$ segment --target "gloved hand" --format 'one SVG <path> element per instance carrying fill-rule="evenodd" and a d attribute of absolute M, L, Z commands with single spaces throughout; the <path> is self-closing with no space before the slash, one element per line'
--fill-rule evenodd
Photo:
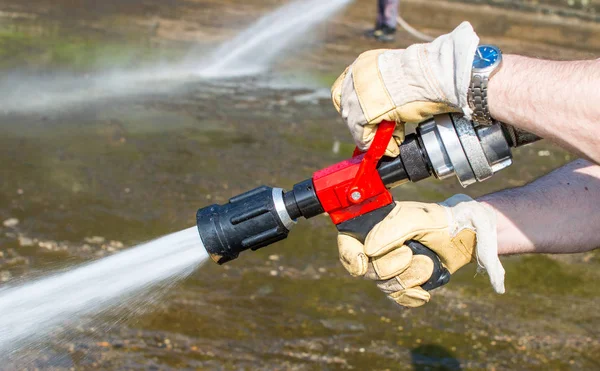
<path fill-rule="evenodd" d="M 335 82 L 332 88 L 332 97 L 334 105 L 347 124 L 358 147 L 365 151 L 370 145 L 374 137 L 377 124 L 384 120 L 395 121 L 399 124 L 385 155 L 396 157 L 399 153 L 398 145 L 404 140 L 404 123 L 418 123 L 436 114 L 448 112 L 463 112 L 469 119 L 472 112 L 468 105 L 467 94 L 471 78 L 472 65 L 479 39 L 469 22 L 463 22 L 452 33 L 440 36 L 431 43 L 413 45 L 404 50 L 371 50 L 360 55 Z"/>
<path fill-rule="evenodd" d="M 451 274 L 470 262 L 477 262 L 480 269 L 487 270 L 492 285 L 496 292 L 504 294 L 504 270 L 498 257 L 497 246 L 496 217 L 495 211 L 465 195 L 456 195 L 439 204 L 433 204 L 414 202 L 397 202 L 395 207 L 385 219 L 374 227 L 367 237 L 364 245 L 355 238 L 341 234 L 337 237 L 341 263 L 354 276 L 365 276 L 376 281 L 379 288 L 392 300 L 401 306 L 418 307 L 430 301 L 430 293 L 419 287 L 431 277 L 434 265 L 430 259 L 422 255 L 413 255 L 411 249 L 403 244 L 409 240 L 416 240 L 435 252 Z"/>

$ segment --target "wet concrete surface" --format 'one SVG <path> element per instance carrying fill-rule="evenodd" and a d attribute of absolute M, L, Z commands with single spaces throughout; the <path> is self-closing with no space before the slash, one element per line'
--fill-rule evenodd
<path fill-rule="evenodd" d="M 62 369 L 355 370 L 497 370 L 598 369 L 600 365 L 598 271 L 600 256 L 597 252 L 563 257 L 531 256 L 503 258 L 507 271 L 507 295 L 494 295 L 485 277 L 475 276 L 474 266 L 461 270 L 447 287 L 436 291 L 433 302 L 416 311 L 396 308 L 369 282 L 350 278 L 338 262 L 334 228 L 325 216 L 299 223 L 288 240 L 254 253 L 247 253 L 226 267 L 207 264 L 152 305 L 129 313 L 103 313 L 92 324 L 71 327 L 45 344 L 37 344 L 12 357 L 0 369 Z M 372 3 L 357 1 L 296 49 L 296 55 L 281 59 L 270 76 L 201 84 L 191 81 L 176 91 L 110 99 L 47 112 L 25 113 L 6 112 L 0 116 L 0 222 L 0 279 L 7 285 L 112 253 L 132 245 L 194 224 L 196 209 L 264 184 L 289 188 L 318 169 L 346 158 L 352 151 L 351 139 L 323 92 L 345 65 L 363 50 L 381 46 L 359 37 L 372 22 Z M 124 56 L 122 62 L 133 68 L 147 59 L 187 55 L 190 48 L 206 51 L 282 1 L 180 1 L 134 0 L 114 2 L 37 0 L 24 2 L 1 0 L 0 52 L 10 48 L 10 63 L 0 63 L 6 73 L 48 74 L 56 70 L 84 75 L 103 67 L 95 62 L 101 54 Z M 412 25 L 432 34 L 448 31 L 462 19 L 472 20 L 484 41 L 498 43 L 505 51 L 558 59 L 600 57 L 600 25 L 575 15 L 564 17 L 483 4 L 408 0 L 402 2 L 403 15 Z M 484 184 L 475 185 L 466 191 L 472 196 L 521 185 L 575 158 L 545 141 L 515 152 L 515 165 Z M 429 181 L 405 185 L 393 191 L 398 200 L 439 201 L 462 190 L 456 181 Z M 393 47 L 403 47 L 417 41 L 402 33 Z M 335 141 L 340 142 L 340 152 L 332 152 Z M 541 2 L 561 7 L 556 1 Z M 76 45 L 73 52 L 63 44 Z"/>

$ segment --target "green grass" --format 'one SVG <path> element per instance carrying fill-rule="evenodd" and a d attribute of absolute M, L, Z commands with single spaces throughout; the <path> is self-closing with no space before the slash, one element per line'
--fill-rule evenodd
<path fill-rule="evenodd" d="M 169 46 L 156 47 L 150 41 L 139 38 L 124 39 L 113 37 L 103 37 L 93 34 L 49 30 L 42 34 L 26 28 L 20 29 L 8 27 L 0 29 L 0 68 L 8 69 L 16 67 L 42 71 L 49 69 L 63 69 L 73 71 L 84 72 L 117 67 L 138 67 L 158 61 L 167 61 L 182 57 L 184 52 L 181 48 Z"/>
<path fill-rule="evenodd" d="M 317 72 L 312 75 L 316 81 L 320 84 L 324 86 L 332 86 L 335 81 L 336 81 L 340 74 L 340 73 L 344 71 L 344 68 L 340 68 L 335 70 L 337 71 L 339 70 L 340 71 L 335 73 L 329 72 Z"/>

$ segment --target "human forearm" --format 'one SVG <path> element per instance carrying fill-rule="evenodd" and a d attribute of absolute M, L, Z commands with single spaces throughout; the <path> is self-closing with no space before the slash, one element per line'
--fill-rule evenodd
<path fill-rule="evenodd" d="M 488 101 L 491 114 L 495 119 L 534 133 L 552 141 L 599 164 L 600 164 L 600 91 L 600 61 L 593 60 L 581 61 L 547 61 L 513 55 L 505 55 L 502 67 L 490 81 L 488 89 Z"/>
<path fill-rule="evenodd" d="M 495 209 L 498 217 L 498 232 L 499 254 L 503 255 L 523 253 L 571 253 L 591 250 L 600 246 L 600 167 L 584 160 L 577 160 L 525 186 L 502 191 L 478 199 Z"/>

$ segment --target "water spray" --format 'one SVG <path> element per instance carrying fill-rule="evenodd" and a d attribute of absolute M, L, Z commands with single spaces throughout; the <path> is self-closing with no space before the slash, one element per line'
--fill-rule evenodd
<path fill-rule="evenodd" d="M 295 43 L 301 42 L 315 26 L 325 21 L 349 4 L 352 0 L 302 0 L 291 2 L 268 14 L 231 40 L 220 46 L 212 55 L 209 61 L 196 71 L 198 75 L 206 78 L 239 76 L 259 74 L 265 71 L 281 53 L 289 49 Z"/>
<path fill-rule="evenodd" d="M 4 91 L 1 110 L 5 112 L 16 113 L 47 113 L 71 109 L 109 99 L 183 91 L 189 82 L 194 81 L 201 86 L 206 84 L 206 80 L 255 75 L 267 71 L 284 51 L 289 58 L 291 46 L 303 41 L 307 34 L 349 4 L 351 0 L 297 0 L 284 5 L 262 17 L 235 37 L 216 48 L 209 56 L 205 57 L 205 51 L 192 50 L 187 57 L 180 61 L 163 61 L 157 64 L 133 70 L 125 66 L 91 74 L 84 77 L 64 73 L 47 76 L 34 76 L 16 71 L 0 78 L 0 91 Z"/>
<path fill-rule="evenodd" d="M 128 308 L 128 302 L 137 298 L 138 305 L 149 305 L 165 292 L 161 287 L 165 288 L 186 277 L 207 259 L 206 252 L 200 248 L 195 228 L 192 227 L 137 246 L 109 257 L 81 265 L 71 270 L 60 272 L 29 282 L 0 288 L 0 369 L 4 369 L 1 365 L 7 358 L 11 358 L 17 350 L 26 347 L 30 348 L 37 342 L 62 331 L 59 327 L 73 323 L 78 324 L 85 323 L 87 318 L 110 309 L 114 311 L 121 309 L 122 316 L 134 311 L 134 307 Z M 151 288 L 153 293 L 149 294 Z"/>
<path fill-rule="evenodd" d="M 220 265 L 235 259 L 245 250 L 257 250 L 286 238 L 298 219 L 302 217 L 307 219 L 327 213 L 340 233 L 349 235 L 363 242 L 372 228 L 389 214 L 395 205 L 389 189 L 408 182 L 417 182 L 432 176 L 438 179 L 457 177 L 463 187 L 489 179 L 492 175 L 513 164 L 511 149 L 539 140 L 537 136 L 500 123 L 489 126 L 479 126 L 457 114 L 443 114 L 421 123 L 414 134 L 408 135 L 400 146 L 400 154 L 397 158 L 384 157 L 385 150 L 392 136 L 395 126 L 395 122 L 384 122 L 380 124 L 372 145 L 366 153 L 355 152 L 352 158 L 315 172 L 311 178 L 298 183 L 290 191 L 266 186 L 262 186 L 233 198 L 225 205 L 213 204 L 197 211 L 197 227 L 204 246 L 212 260 Z M 408 241 L 408 245 L 416 255 L 426 255 L 434 262 L 434 269 L 431 277 L 422 287 L 429 290 L 442 286 L 449 281 L 450 275 L 433 251 L 416 241 Z"/>

